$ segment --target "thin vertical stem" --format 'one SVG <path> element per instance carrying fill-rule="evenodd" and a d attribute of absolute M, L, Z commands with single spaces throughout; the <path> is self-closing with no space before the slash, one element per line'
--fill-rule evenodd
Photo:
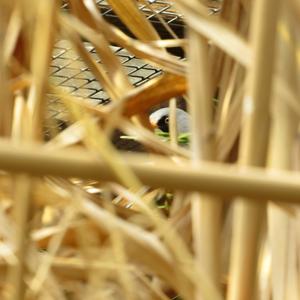
<path fill-rule="evenodd" d="M 293 272 L 296 268 L 296 264 L 293 266 L 288 263 L 289 259 L 295 256 L 296 247 L 289 241 L 294 230 L 295 224 L 291 215 L 280 207 L 269 202 L 268 209 L 268 223 L 270 244 L 272 253 L 272 266 L 271 270 L 272 288 L 273 300 L 286 299 L 292 299 L 291 294 L 297 295 L 295 287 L 297 278 Z M 290 107 L 285 99 L 280 99 L 277 96 L 274 100 L 273 117 L 273 122 L 271 130 L 271 138 L 269 150 L 268 164 L 271 169 L 283 169 L 285 170 L 292 169 L 292 153 L 295 142 L 299 120 L 294 110 Z M 286 81 L 289 87 L 293 92 L 297 92 L 297 72 L 295 63 L 296 59 L 295 35 L 290 20 L 290 16 L 287 7 L 284 7 L 282 16 L 278 27 L 279 31 L 279 47 L 278 72 Z"/>
<path fill-rule="evenodd" d="M 52 50 L 52 46 L 54 42 L 54 35 L 55 21 L 57 5 L 56 1 L 36 1 L 36 21 L 34 25 L 34 35 L 32 51 L 30 59 L 31 59 L 31 69 L 33 76 L 33 83 L 29 91 L 27 103 L 28 103 L 28 108 L 31 115 L 30 121 L 32 122 L 32 137 L 35 139 L 41 139 L 43 134 L 42 131 L 42 122 L 44 117 L 45 101 L 45 93 L 47 86 L 48 74 L 48 70 L 51 58 Z"/>
<path fill-rule="evenodd" d="M 7 82 L 8 78 L 7 79 L 8 74 L 5 63 L 4 58 L 5 54 L 3 44 L 0 47 L 0 107 L 1 105 L 0 114 L 0 135 L 5 136 L 9 135 L 11 128 L 12 107 L 11 103 L 13 102 L 9 98 L 10 96 L 6 87 L 8 86 Z M 7 33 L 7 28 L 9 21 L 9 17 L 11 14 L 13 7 L 13 1 L 1 1 L 0 6 L 0 40 L 4 41 Z"/>
<path fill-rule="evenodd" d="M 189 31 L 189 79 L 190 108 L 192 119 L 192 161 L 197 164 L 202 160 L 214 160 L 214 150 L 215 142 L 213 132 L 213 110 L 211 82 L 211 71 L 208 56 L 208 48 L 207 41 L 191 29 Z M 220 217 L 221 203 L 213 200 L 211 196 L 195 194 L 192 200 L 192 222 L 194 246 L 196 257 L 196 263 L 204 269 L 210 280 L 219 288 L 220 282 Z M 197 299 L 201 299 L 201 291 L 197 291 Z"/>
<path fill-rule="evenodd" d="M 14 215 L 16 227 L 15 244 L 17 261 L 16 265 L 11 266 L 8 279 L 10 284 L 9 299 L 15 300 L 24 299 L 25 293 L 25 283 L 24 279 L 26 272 L 26 263 L 29 235 L 28 236 L 29 226 L 29 219 L 31 203 L 31 198 L 32 182 L 30 177 L 25 174 L 17 174 L 14 179 Z M 14 116 L 12 130 L 12 138 L 15 144 L 19 144 L 24 137 L 24 126 L 26 123 L 26 114 L 25 101 L 23 96 L 20 94 L 15 98 Z"/>
<path fill-rule="evenodd" d="M 177 145 L 177 134 L 178 136 L 177 129 L 177 124 L 176 111 L 177 107 L 176 103 L 176 99 L 171 99 L 169 103 L 169 107 L 170 111 L 169 116 L 169 128 L 170 138 L 170 142 L 173 147 L 176 147 Z"/>
<path fill-rule="evenodd" d="M 25 288 L 25 271 L 26 273 L 27 244 L 29 240 L 28 237 L 29 223 L 28 221 L 30 213 L 30 208 L 32 184 L 31 179 L 28 175 L 24 174 L 18 174 L 15 178 L 15 184 L 14 191 L 15 189 L 14 199 L 15 207 L 14 211 L 16 226 L 16 231 L 15 242 L 16 250 L 17 264 L 11 268 L 10 277 L 11 286 L 9 295 L 11 300 L 19 300 L 24 299 L 26 289 Z"/>
<path fill-rule="evenodd" d="M 250 165 L 263 166 L 265 163 L 269 132 L 269 116 L 272 76 L 274 60 L 277 18 L 279 13 L 280 1 L 263 0 L 265 1 L 255 1 L 252 14 L 250 34 L 253 52 L 253 64 L 248 72 L 248 81 L 246 87 L 246 94 L 244 99 L 243 122 L 239 156 L 239 165 Z M 235 204 L 234 211 L 233 234 L 230 268 L 230 283 L 228 294 L 228 299 L 233 300 L 244 299 L 242 300 L 252 299 L 256 281 L 257 259 L 259 244 L 259 240 L 265 208 L 255 203 L 250 203 L 242 198 L 238 198 Z"/>

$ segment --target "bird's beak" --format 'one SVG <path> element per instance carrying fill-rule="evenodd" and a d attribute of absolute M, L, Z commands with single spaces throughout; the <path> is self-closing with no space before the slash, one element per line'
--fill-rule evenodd
<path fill-rule="evenodd" d="M 150 119 L 150 123 L 153 129 L 156 129 L 157 127 L 157 123 L 153 120 Z"/>

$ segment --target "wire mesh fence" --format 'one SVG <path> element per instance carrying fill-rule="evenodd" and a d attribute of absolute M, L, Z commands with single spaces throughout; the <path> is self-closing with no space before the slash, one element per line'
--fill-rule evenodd
<path fill-rule="evenodd" d="M 105 105 L 110 101 L 109 97 L 86 65 L 73 48 L 71 43 L 66 40 L 58 40 L 54 48 L 50 70 L 50 80 L 52 84 L 63 87 L 67 91 L 73 95 L 83 98 L 93 105 Z M 159 34 L 163 38 L 169 38 L 176 36 L 182 37 L 184 29 L 183 17 L 176 12 L 173 5 L 170 1 L 143 1 L 138 3 L 139 8 L 154 26 Z M 142 85 L 151 79 L 161 74 L 161 70 L 136 57 L 125 49 L 115 45 L 111 47 L 113 51 L 121 62 L 130 81 L 136 87 Z M 63 104 L 56 98 L 49 95 L 49 104 L 47 112 L 46 125 L 46 138 L 49 137 L 49 127 L 65 128 L 65 124 L 68 120 L 67 111 Z M 113 11 L 109 4 L 104 0 L 99 0 L 97 4 L 102 15 L 111 23 L 120 28 L 129 35 L 132 35 Z M 85 47 L 100 64 L 101 62 L 92 43 L 84 42 Z M 180 57 L 184 55 L 181 48 L 176 48 L 171 50 Z M 61 8 L 67 12 L 69 9 L 68 3 L 64 2 Z M 55 123 L 48 121 L 55 119 L 59 121 Z"/>
<path fill-rule="evenodd" d="M 76 52 L 69 41 L 61 39 L 57 41 L 53 50 L 52 59 L 50 70 L 50 82 L 55 85 L 63 87 L 70 94 L 79 97 L 93 105 L 106 105 L 110 100 L 108 95 L 84 62 Z M 183 37 L 184 33 L 184 29 L 183 16 L 175 11 L 172 1 L 141 1 L 137 3 L 140 11 L 149 19 L 161 37 L 165 38 Z M 129 52 L 125 49 L 112 44 L 111 48 L 122 64 L 131 84 L 136 87 L 144 84 L 154 77 L 158 76 L 163 72 L 158 68 L 153 66 Z M 58 132 L 66 127 L 70 122 L 67 110 L 60 100 L 49 94 L 49 102 L 47 113 L 45 131 L 45 139 L 49 139 Z M 121 29 L 128 35 L 132 35 L 105 0 L 98 0 L 97 4 L 103 17 L 111 23 Z M 131 150 L 138 151 L 144 148 L 140 144 L 134 141 L 125 141 L 120 138 L 121 132 L 118 132 L 113 135 L 113 140 L 116 147 L 123 150 Z M 101 65 L 101 61 L 97 54 L 94 46 L 88 42 L 84 42 L 85 47 L 96 61 Z M 170 51 L 181 59 L 184 55 L 182 48 L 172 48 Z M 68 12 L 70 8 L 67 2 L 63 2 L 61 9 Z"/>

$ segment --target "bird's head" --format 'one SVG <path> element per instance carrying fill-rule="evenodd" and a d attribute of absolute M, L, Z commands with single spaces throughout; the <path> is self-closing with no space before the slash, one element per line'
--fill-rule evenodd
<path fill-rule="evenodd" d="M 149 120 L 151 124 L 154 128 L 157 128 L 164 132 L 169 132 L 169 114 L 170 110 L 167 106 L 166 108 L 161 108 L 149 115 Z M 176 111 L 176 115 L 177 133 L 180 134 L 184 133 L 189 132 L 189 129 L 190 117 L 188 113 L 181 109 L 177 108 Z"/>

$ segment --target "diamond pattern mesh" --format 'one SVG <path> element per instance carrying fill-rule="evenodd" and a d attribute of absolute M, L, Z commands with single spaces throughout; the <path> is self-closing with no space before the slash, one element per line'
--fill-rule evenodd
<path fill-rule="evenodd" d="M 50 73 L 50 81 L 55 85 L 63 86 L 70 93 L 79 97 L 88 98 L 90 102 L 96 105 L 109 103 L 109 98 L 98 82 L 85 64 L 73 49 L 70 43 L 65 40 L 61 40 L 56 43 L 53 52 Z M 160 70 L 146 63 L 142 60 L 136 57 L 123 48 L 112 46 L 112 49 L 120 60 L 131 82 L 135 86 L 139 86 L 146 82 L 150 79 L 160 74 Z M 147 5 L 139 3 L 139 8 L 155 26 L 160 34 L 166 37 L 170 37 L 170 34 L 157 18 L 159 13 L 170 26 L 174 32 L 178 31 L 178 27 L 183 28 L 181 21 L 181 17 L 175 13 L 171 3 L 168 1 L 152 1 L 151 9 Z M 50 95 L 50 102 L 48 114 L 48 118 L 56 118 L 64 120 L 66 111 L 61 103 Z M 119 20 L 105 0 L 99 0 L 97 3 L 102 14 L 108 21 L 120 27 L 123 27 Z M 85 41 L 85 47 L 100 64 L 100 61 L 93 46 L 89 43 Z M 68 5 L 64 3 L 61 9 L 68 9 Z M 121 29 L 126 31 L 125 27 Z"/>

